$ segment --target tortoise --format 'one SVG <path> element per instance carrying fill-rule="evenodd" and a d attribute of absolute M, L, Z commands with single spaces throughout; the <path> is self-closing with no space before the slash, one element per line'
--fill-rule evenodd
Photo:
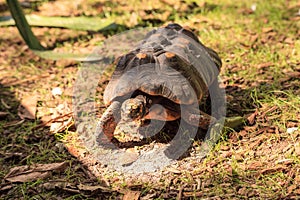
<path fill-rule="evenodd" d="M 199 105 L 204 95 L 208 93 L 208 87 L 218 87 L 218 76 L 222 63 L 217 53 L 213 50 L 203 45 L 195 34 L 187 28 L 184 28 L 178 24 L 172 23 L 164 27 L 158 28 L 148 33 L 143 41 L 134 49 L 116 59 L 115 63 L 116 67 L 108 84 L 104 92 L 104 102 L 108 107 L 102 116 L 97 126 L 96 132 L 103 131 L 108 138 L 112 139 L 118 123 L 123 122 L 135 121 L 138 127 L 143 120 L 152 119 L 156 120 L 171 121 L 181 118 L 189 124 L 199 127 L 206 130 L 210 124 L 215 122 L 216 118 L 202 111 L 197 113 L 192 109 L 190 105 Z M 153 106 L 158 104 L 162 106 Z"/>

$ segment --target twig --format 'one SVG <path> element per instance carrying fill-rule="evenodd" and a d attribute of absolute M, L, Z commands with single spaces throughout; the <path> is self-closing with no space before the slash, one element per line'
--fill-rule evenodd
<path fill-rule="evenodd" d="M 4 85 L 9 86 L 13 86 L 21 84 L 27 82 L 32 81 L 38 79 L 49 77 L 49 74 L 45 75 L 39 75 L 38 77 L 38 75 L 30 77 L 26 79 L 24 79 L 14 82 L 10 82 Z"/>
<path fill-rule="evenodd" d="M 69 113 L 59 116 L 48 121 L 36 126 L 31 129 L 33 131 L 34 130 L 38 130 L 36 129 L 42 128 L 48 124 L 49 123 L 51 123 L 57 121 L 59 119 L 69 116 L 73 114 L 73 112 L 69 112 Z"/>

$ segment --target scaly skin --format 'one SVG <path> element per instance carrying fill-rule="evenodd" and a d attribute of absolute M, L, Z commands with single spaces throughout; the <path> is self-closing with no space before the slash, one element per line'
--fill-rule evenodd
<path fill-rule="evenodd" d="M 96 129 L 97 139 L 98 144 L 100 145 L 107 146 L 113 138 L 114 136 L 114 132 L 118 122 L 120 120 L 120 116 L 119 111 L 120 111 L 121 103 L 117 101 L 114 101 L 106 110 L 98 122 Z"/>
<path fill-rule="evenodd" d="M 200 128 L 204 129 L 208 129 L 209 125 L 215 123 L 217 120 L 213 117 L 207 114 L 200 110 L 198 110 L 198 113 L 200 114 L 193 114 L 191 110 L 183 110 L 182 114 L 185 121 L 191 125 L 200 127 Z"/>

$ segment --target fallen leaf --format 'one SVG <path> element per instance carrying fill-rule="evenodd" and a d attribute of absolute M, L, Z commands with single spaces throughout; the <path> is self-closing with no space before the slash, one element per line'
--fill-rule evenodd
<path fill-rule="evenodd" d="M 220 148 L 220 150 L 225 151 L 231 150 L 230 149 L 230 147 L 228 146 L 223 146 L 223 144 Z"/>
<path fill-rule="evenodd" d="M 74 124 L 72 115 L 71 114 L 71 109 L 67 103 L 66 102 L 62 104 L 60 104 L 56 107 L 52 109 L 52 114 L 51 116 L 53 119 L 45 124 L 46 125 L 49 123 L 51 123 L 50 128 L 50 132 L 53 133 L 57 133 L 66 130 L 66 129 Z"/>
<path fill-rule="evenodd" d="M 130 17 L 129 22 L 128 20 L 127 25 L 129 25 L 129 27 L 132 27 L 137 25 L 138 23 L 138 15 L 134 12 L 133 12 Z"/>
<path fill-rule="evenodd" d="M 111 191 L 109 188 L 101 186 L 102 185 L 97 185 L 93 186 L 80 184 L 76 187 L 80 190 L 83 191 L 93 192 L 98 191 L 107 192 Z"/>
<path fill-rule="evenodd" d="M 136 161 L 138 159 L 139 155 L 139 153 L 135 152 L 126 151 L 122 156 L 121 160 L 120 160 L 122 165 L 125 166 L 129 165 Z"/>
<path fill-rule="evenodd" d="M 3 118 L 5 117 L 10 113 L 6 112 L 1 112 L 0 110 L 0 118 Z"/>
<path fill-rule="evenodd" d="M 274 64 L 273 62 L 267 62 L 265 63 L 261 63 L 257 65 L 257 68 L 262 69 L 275 65 Z"/>
<path fill-rule="evenodd" d="M 124 195 L 123 198 L 123 200 L 138 200 L 141 192 L 139 191 L 137 191 L 127 190 Z"/>
<path fill-rule="evenodd" d="M 12 107 L 10 106 L 2 99 L 1 98 L 1 102 L 3 106 L 7 109 L 10 109 Z"/>
<path fill-rule="evenodd" d="M 284 43 L 289 44 L 294 44 L 295 43 L 292 38 L 286 38 L 284 41 Z"/>
<path fill-rule="evenodd" d="M 0 190 L 1 192 L 9 190 L 10 190 L 15 186 L 13 184 L 9 183 L 10 184 L 6 184 L 0 185 Z"/>
<path fill-rule="evenodd" d="M 260 173 L 266 175 L 264 174 L 274 173 L 280 171 L 282 171 L 286 169 L 286 166 L 282 165 L 278 165 L 278 166 L 266 168 L 261 170 Z"/>
<path fill-rule="evenodd" d="M 256 35 L 251 35 L 249 40 L 252 45 L 256 42 L 258 38 L 258 34 L 254 34 Z"/>
<path fill-rule="evenodd" d="M 255 161 L 251 163 L 249 163 L 247 164 L 246 169 L 247 170 L 257 170 L 263 166 L 263 163 L 259 161 Z"/>
<path fill-rule="evenodd" d="M 238 134 L 243 137 L 247 137 L 245 136 L 249 135 L 248 131 L 244 130 L 241 130 Z"/>
<path fill-rule="evenodd" d="M 262 137 L 262 138 L 257 139 L 257 140 L 250 144 L 249 143 L 249 148 L 252 149 L 254 149 L 258 147 L 259 145 L 260 147 L 260 144 L 266 139 Z"/>
<path fill-rule="evenodd" d="M 41 124 L 40 124 L 33 128 L 33 130 L 34 130 L 47 126 L 51 126 L 51 123 L 58 121 L 59 119 L 63 119 L 63 118 L 72 116 L 73 112 L 72 112 L 65 114 L 61 116 L 59 116 L 55 118 L 51 118 L 51 116 L 48 116 L 44 118 L 45 120 L 48 119 L 50 120 L 44 121 L 42 119 L 43 123 Z"/>
<path fill-rule="evenodd" d="M 77 146 L 75 147 L 71 145 L 67 144 L 65 145 L 69 153 L 75 157 L 83 156 L 87 151 L 86 149 L 82 147 L 82 148 Z"/>
<path fill-rule="evenodd" d="M 284 159 L 276 161 L 276 164 L 280 164 L 289 165 L 295 162 L 294 161 L 293 159 Z"/>
<path fill-rule="evenodd" d="M 273 31 L 273 28 L 271 27 L 264 27 L 262 30 L 263 33 L 267 33 Z"/>
<path fill-rule="evenodd" d="M 31 95 L 22 99 L 21 103 L 18 109 L 18 116 L 22 119 L 35 119 L 37 106 L 37 96 L 35 95 Z"/>
<path fill-rule="evenodd" d="M 169 168 L 167 168 L 166 171 L 176 174 L 181 174 L 181 171 L 175 168 L 171 167 Z"/>
<path fill-rule="evenodd" d="M 288 128 L 297 127 L 298 125 L 299 124 L 300 126 L 300 123 L 299 123 L 296 121 L 288 121 L 286 124 L 287 129 Z"/>
<path fill-rule="evenodd" d="M 257 108 L 254 113 L 253 113 L 248 117 L 247 118 L 248 121 L 250 125 L 253 125 L 255 123 L 256 117 L 258 113 L 258 112 Z"/>
<path fill-rule="evenodd" d="M 182 199 L 183 187 L 184 186 L 180 186 L 177 196 L 177 199 Z"/>
<path fill-rule="evenodd" d="M 79 188 L 78 190 L 75 184 L 70 183 L 63 181 L 49 181 L 49 182 L 41 184 L 39 187 L 40 187 L 47 190 L 52 190 L 57 189 L 61 191 L 65 191 L 77 194 L 81 193 L 80 192 Z"/>
<path fill-rule="evenodd" d="M 8 174 L 3 178 L 6 180 L 12 182 L 21 182 L 21 183 L 33 181 L 40 179 L 44 179 L 50 176 L 51 176 L 52 172 L 62 171 L 67 167 L 68 163 L 66 162 L 61 162 L 61 163 L 41 164 L 37 164 L 29 166 L 29 165 L 15 167 L 11 169 L 10 170 Z"/>
<path fill-rule="evenodd" d="M 244 8 L 242 9 L 241 9 L 237 12 L 244 15 L 249 15 L 254 13 L 254 11 L 250 8 Z"/>
<path fill-rule="evenodd" d="M 49 182 L 44 183 L 41 185 L 39 186 L 42 187 L 43 189 L 50 190 L 58 189 L 62 189 L 66 187 L 67 187 L 68 183 L 64 181 L 54 181 L 50 180 Z"/>
<path fill-rule="evenodd" d="M 278 110 L 278 106 L 272 106 L 272 107 L 268 109 L 261 114 L 261 118 L 264 118 L 267 114 L 272 112 L 276 110 L 277 108 Z"/>
<path fill-rule="evenodd" d="M 73 117 L 69 117 L 69 118 L 70 119 L 59 122 L 53 122 L 50 127 L 50 132 L 55 134 L 56 133 L 61 132 L 65 130 L 69 127 L 73 125 L 74 124 L 73 119 Z"/>
<path fill-rule="evenodd" d="M 192 198 L 197 197 L 203 197 L 204 196 L 204 192 L 200 191 L 199 192 L 193 191 L 195 192 L 183 192 L 183 196 L 186 197 L 194 197 Z"/>
<path fill-rule="evenodd" d="M 181 3 L 179 1 L 171 0 L 161 0 L 162 2 L 171 6 L 177 5 L 177 6 Z"/>
<path fill-rule="evenodd" d="M 300 156 L 300 144 L 298 143 L 299 144 L 295 146 L 295 154 L 298 156 Z"/>
<path fill-rule="evenodd" d="M 25 120 L 25 119 L 22 120 L 14 121 L 6 123 L 4 126 L 4 128 L 8 127 L 15 126 L 22 124 Z"/>
<path fill-rule="evenodd" d="M 293 78 L 300 78 L 300 72 L 296 71 L 294 71 L 286 73 L 287 76 Z"/>
<path fill-rule="evenodd" d="M 51 176 L 51 172 L 47 171 L 48 172 L 31 172 L 27 174 L 22 174 L 10 177 L 5 178 L 5 180 L 6 180 L 13 183 L 20 182 L 21 182 L 21 183 L 34 181 L 40 179 L 45 179 Z"/>
<path fill-rule="evenodd" d="M 248 192 L 246 187 L 243 187 L 238 190 L 238 194 L 242 195 L 246 195 Z"/>
<path fill-rule="evenodd" d="M 13 81 L 6 84 L 8 86 L 14 86 L 25 83 L 26 82 L 34 81 L 37 80 L 42 79 L 50 76 L 48 75 L 50 74 L 45 74 L 43 75 L 30 76 L 27 78 L 25 78 L 17 81 Z"/>

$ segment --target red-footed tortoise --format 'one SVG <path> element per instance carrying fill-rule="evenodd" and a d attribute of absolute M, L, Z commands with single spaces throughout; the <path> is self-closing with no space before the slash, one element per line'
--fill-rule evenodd
<path fill-rule="evenodd" d="M 103 131 L 108 138 L 112 138 L 116 127 L 119 122 L 134 121 L 140 121 L 146 119 L 152 119 L 168 121 L 175 120 L 181 117 L 183 120 L 192 125 L 207 129 L 210 123 L 216 122 L 215 118 L 201 111 L 196 112 L 190 108 L 192 104 L 199 104 L 203 97 L 208 91 L 208 87 L 218 87 L 218 81 L 217 79 L 221 65 L 221 60 L 215 51 L 203 45 L 193 33 L 177 24 L 170 24 L 165 27 L 156 29 L 148 33 L 143 41 L 133 50 L 117 59 L 116 66 L 110 81 L 105 90 L 104 95 L 104 102 L 108 107 L 98 123 L 96 132 Z M 158 104 L 162 106 L 152 106 Z"/>

